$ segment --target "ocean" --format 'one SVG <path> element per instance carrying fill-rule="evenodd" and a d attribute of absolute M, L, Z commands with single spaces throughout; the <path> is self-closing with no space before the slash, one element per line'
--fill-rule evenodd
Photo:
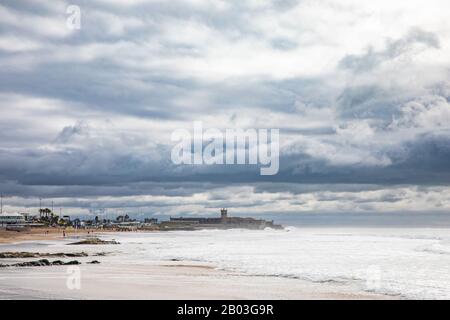
<path fill-rule="evenodd" d="M 138 263 L 145 261 L 183 260 L 211 263 L 222 269 L 253 276 L 276 277 L 300 279 L 318 283 L 332 283 L 360 290 L 413 299 L 450 299 L 450 229 L 411 228 L 357 228 L 328 228 L 324 229 L 289 227 L 285 230 L 266 230 L 260 231 L 238 230 L 208 230 L 193 232 L 185 231 L 145 234 L 122 234 L 117 237 L 128 252 L 129 258 Z"/>
<path fill-rule="evenodd" d="M 180 261 L 211 265 L 225 271 L 251 277 L 266 277 L 306 281 L 322 286 L 330 285 L 351 292 L 367 292 L 387 295 L 398 298 L 415 299 L 450 299 L 450 228 L 433 226 L 423 227 L 348 226 L 335 226 L 331 224 L 327 226 L 285 224 L 287 229 L 281 230 L 214 230 L 141 233 L 126 232 L 102 235 L 106 239 L 115 238 L 121 245 L 93 246 L 66 246 L 70 239 L 62 241 L 42 241 L 17 244 L 0 245 L 0 251 L 70 252 L 77 251 L 96 252 L 101 251 L 110 252 L 107 256 L 97 258 L 102 261 L 100 267 L 105 282 L 108 278 L 108 268 L 123 269 L 130 268 L 129 274 L 133 274 L 133 265 L 138 266 L 154 265 L 166 261 Z M 33 277 L 38 272 L 27 268 L 10 270 L 0 268 L 0 276 L 5 285 L 9 277 L 19 277 L 10 283 L 9 290 L 15 293 L 14 286 L 27 285 L 34 289 L 25 276 Z"/>

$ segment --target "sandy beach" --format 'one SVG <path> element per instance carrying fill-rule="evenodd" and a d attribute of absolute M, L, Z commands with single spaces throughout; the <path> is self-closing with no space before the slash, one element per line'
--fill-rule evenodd
<path fill-rule="evenodd" d="M 172 299 L 341 299 L 398 299 L 398 296 L 380 294 L 357 290 L 338 282 L 317 282 L 285 277 L 261 276 L 244 273 L 237 271 L 221 269 L 217 264 L 197 261 L 173 259 L 144 261 L 127 257 L 127 248 L 122 245 L 90 246 L 67 246 L 68 242 L 87 236 L 87 231 L 68 233 L 67 237 L 63 238 L 60 230 L 49 230 L 48 234 L 43 229 L 25 233 L 1 232 L 0 252 L 12 251 L 39 252 L 88 252 L 90 257 L 76 258 L 83 264 L 75 267 L 80 276 L 80 288 L 70 288 L 71 266 L 18 267 L 0 268 L 0 280 L 2 284 L 0 294 L 0 299 Z M 96 235 L 106 239 L 121 237 L 126 240 L 130 235 L 140 239 L 141 235 L 122 233 L 97 233 Z M 3 259 L 0 263 L 25 261 L 23 259 Z M 94 259 L 100 260 L 101 264 L 95 265 L 87 264 Z M 104 257 L 93 257 L 100 252 L 109 253 Z M 24 259 L 28 261 L 37 259 Z"/>
<path fill-rule="evenodd" d="M 109 230 L 87 229 L 72 229 L 50 228 L 33 228 L 29 230 L 17 232 L 18 231 L 10 231 L 0 228 L 0 244 L 4 244 L 18 242 L 38 240 L 53 240 L 64 239 L 63 232 L 64 230 L 67 237 L 80 237 L 102 233 L 116 232 L 114 230 L 108 231 Z"/>
<path fill-rule="evenodd" d="M 75 289 L 71 290 L 67 288 L 67 267 L 48 267 L 30 268 L 19 270 L 8 269 L 1 272 L 0 277 L 1 282 L 0 299 L 125 299 L 161 299 L 165 300 L 192 299 L 224 299 L 228 300 L 239 299 L 352 299 L 395 299 L 390 296 L 366 293 L 356 293 L 346 290 L 338 285 L 325 286 L 300 280 L 250 276 L 218 270 L 213 266 L 179 262 L 161 262 L 160 264 L 148 265 L 109 266 L 105 265 L 84 265 L 80 267 L 81 275 L 81 285 L 79 290 Z"/>
<path fill-rule="evenodd" d="M 259 299 L 444 299 L 450 296 L 448 269 L 450 261 L 450 233 L 449 229 L 411 228 L 300 228 L 290 227 L 285 230 L 217 230 L 150 232 L 89 232 L 89 236 L 95 236 L 99 241 L 83 242 L 88 236 L 87 231 L 68 233 L 65 239 L 59 232 L 48 232 L 16 233 L 7 239 L 8 233 L 2 232 L 3 242 L 0 247 L 0 299 Z M 46 259 L 50 262 L 45 265 L 35 265 L 42 259 Z M 73 279 L 77 279 L 79 286 L 73 286 Z M 76 260 L 77 264 L 68 264 Z"/>

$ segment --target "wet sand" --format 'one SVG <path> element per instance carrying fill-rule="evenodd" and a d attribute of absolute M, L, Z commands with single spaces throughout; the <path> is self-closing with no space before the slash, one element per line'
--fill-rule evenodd
<path fill-rule="evenodd" d="M 162 265 L 130 265 L 126 266 L 90 265 L 80 265 L 80 289 L 69 289 L 67 285 L 68 280 L 68 267 L 45 267 L 18 269 L 6 269 L 0 272 L 0 299 L 7 299 L 154 299 L 173 300 L 184 299 L 224 299 L 228 300 L 239 299 L 339 299 L 391 299 L 396 298 L 377 294 L 351 292 L 338 285 L 325 285 L 294 279 L 249 276 L 217 270 L 212 266 L 202 265 L 185 264 L 178 262 L 170 265 L 166 262 Z"/>

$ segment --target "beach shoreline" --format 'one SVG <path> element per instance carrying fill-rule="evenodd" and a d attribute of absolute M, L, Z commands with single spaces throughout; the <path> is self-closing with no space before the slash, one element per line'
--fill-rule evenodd
<path fill-rule="evenodd" d="M 81 274 L 81 289 L 70 291 L 67 287 L 67 267 L 61 266 L 14 268 L 1 268 L 0 275 L 2 286 L 0 290 L 0 299 L 13 299 L 17 297 L 25 299 L 151 299 L 175 300 L 192 299 L 233 300 L 237 299 L 250 300 L 276 299 L 363 300 L 400 299 L 400 297 L 373 293 L 354 289 L 338 283 L 318 283 L 305 280 L 272 276 L 259 276 L 219 269 L 215 264 L 184 260 L 168 261 L 153 261 L 149 263 L 129 263 L 125 260 L 119 263 L 104 259 L 100 265 L 85 264 L 93 258 L 79 258 L 83 263 L 79 266 Z M 20 245 L 20 251 L 24 251 L 43 240 L 50 240 L 65 246 L 62 230 L 54 230 L 46 234 L 46 228 L 34 232 L 24 233 L 14 237 L 7 238 L 4 232 L 1 238 L 0 252 Z M 66 233 L 66 238 L 107 235 L 114 236 L 115 232 L 100 230 L 78 230 Z M 103 245 L 79 248 L 83 250 L 103 250 Z M 66 252 L 72 252 L 74 248 L 67 248 Z M 126 257 L 124 253 L 116 253 L 122 256 Z M 115 235 L 124 235 L 120 232 Z M 42 252 L 47 251 L 41 247 Z"/>
<path fill-rule="evenodd" d="M 24 299 L 68 299 L 111 300 L 115 299 L 126 300 L 184 300 L 188 299 L 201 300 L 287 300 L 291 299 L 310 300 L 371 300 L 400 299 L 398 297 L 366 292 L 353 292 L 338 286 L 313 283 L 304 280 L 272 277 L 262 277 L 235 273 L 217 269 L 210 265 L 194 264 L 190 262 L 182 261 L 172 262 L 162 261 L 153 265 L 135 265 L 115 267 L 107 266 L 90 266 L 84 265 L 80 267 L 82 277 L 80 290 L 70 290 L 66 288 L 67 276 L 66 267 L 41 267 L 39 276 L 36 276 L 35 268 L 28 268 L 19 274 L 10 270 L 0 276 L 2 283 L 0 290 L 0 299 L 14 299 L 17 295 Z"/>

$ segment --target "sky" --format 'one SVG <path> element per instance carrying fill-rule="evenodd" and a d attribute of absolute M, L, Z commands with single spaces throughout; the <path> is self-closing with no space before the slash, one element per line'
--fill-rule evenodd
<path fill-rule="evenodd" d="M 175 0 L 108 0 L 72 1 L 2 0 L 0 5 L 0 191 L 3 195 L 4 211 L 37 212 L 40 197 L 44 206 L 62 207 L 65 214 L 119 214 L 125 212 L 137 215 L 217 214 L 219 207 L 230 207 L 230 214 L 299 214 L 307 212 L 447 212 L 450 206 L 450 2 L 443 0 L 418 1 L 304 0 L 241 1 Z M 277 176 L 260 176 L 258 167 L 250 165 L 176 165 L 171 162 L 171 133 L 178 128 L 192 130 L 194 121 L 200 121 L 210 128 L 280 128 L 280 167 Z M 81 11 L 80 29 L 67 28 L 69 5 L 78 5 Z"/>

